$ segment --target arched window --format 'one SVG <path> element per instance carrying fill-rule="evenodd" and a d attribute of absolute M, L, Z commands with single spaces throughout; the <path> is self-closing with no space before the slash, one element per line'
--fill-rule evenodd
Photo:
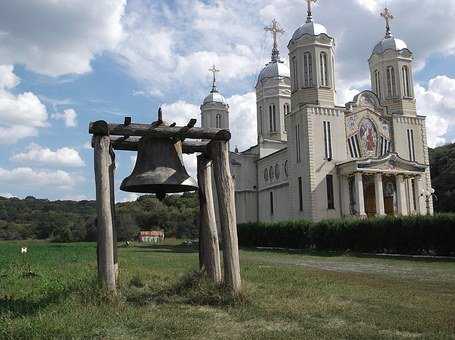
<path fill-rule="evenodd" d="M 305 54 L 304 52 L 304 86 L 307 87 L 311 87 L 313 84 L 312 62 L 312 56 L 310 52 L 306 52 Z"/>
<path fill-rule="evenodd" d="M 409 68 L 407 66 L 403 66 L 402 68 L 403 82 L 404 96 L 407 97 L 412 97 L 411 87 L 410 82 Z"/>
<path fill-rule="evenodd" d="M 262 123 L 263 119 L 263 111 L 262 106 L 259 106 L 259 129 L 261 136 L 263 133 L 263 127 Z"/>
<path fill-rule="evenodd" d="M 295 55 L 292 59 L 292 63 L 293 77 L 293 89 L 294 91 L 298 89 L 299 88 L 298 75 L 298 65 Z"/>
<path fill-rule="evenodd" d="M 221 128 L 221 116 L 222 115 L 218 114 L 216 116 L 216 128 Z"/>
<path fill-rule="evenodd" d="M 328 78 L 327 59 L 327 55 L 325 52 L 321 52 L 320 55 L 320 63 L 321 81 L 321 86 L 329 86 Z"/>
<path fill-rule="evenodd" d="M 276 106 L 273 104 L 269 106 L 269 112 L 270 130 L 272 132 L 276 132 L 277 130 L 276 113 Z"/>
<path fill-rule="evenodd" d="M 377 94 L 378 97 L 381 98 L 381 83 L 380 74 L 378 70 L 376 70 L 375 73 L 374 77 L 376 94 Z"/>
<path fill-rule="evenodd" d="M 396 81 L 394 68 L 392 66 L 388 66 L 390 67 L 387 67 L 387 91 L 388 97 L 395 97 L 396 95 Z"/>
<path fill-rule="evenodd" d="M 284 114 L 289 114 L 290 112 L 290 107 L 288 103 L 285 103 L 284 106 Z"/>

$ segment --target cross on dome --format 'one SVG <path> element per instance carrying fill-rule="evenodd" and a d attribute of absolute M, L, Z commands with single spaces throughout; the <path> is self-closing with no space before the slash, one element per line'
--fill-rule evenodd
<path fill-rule="evenodd" d="M 390 21 L 394 19 L 394 16 L 393 16 L 391 11 L 386 7 L 385 8 L 380 14 L 385 20 L 386 22 L 386 33 L 385 37 L 388 38 L 392 37 L 390 25 Z"/>
<path fill-rule="evenodd" d="M 313 21 L 312 14 L 312 3 L 316 3 L 318 1 L 316 0 L 306 0 L 308 5 L 307 16 L 307 21 L 305 22 L 309 23 Z"/>
<path fill-rule="evenodd" d="M 271 57 L 272 62 L 276 62 L 279 61 L 279 52 L 277 42 L 277 35 L 278 33 L 282 34 L 286 31 L 279 26 L 278 22 L 274 19 L 272 21 L 272 25 L 270 26 L 266 26 L 263 30 L 271 32 L 273 37 L 273 41 L 272 58 Z"/>
<path fill-rule="evenodd" d="M 216 83 L 216 73 L 220 72 L 220 70 L 215 67 L 217 66 L 213 65 L 212 68 L 209 69 L 210 72 L 212 72 L 213 76 L 212 88 L 211 92 L 217 92 Z"/>

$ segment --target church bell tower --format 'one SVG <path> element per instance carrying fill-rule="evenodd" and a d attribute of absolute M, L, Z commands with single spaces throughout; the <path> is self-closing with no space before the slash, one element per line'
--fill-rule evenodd
<path fill-rule="evenodd" d="M 201 127 L 208 128 L 212 128 L 229 129 L 229 106 L 226 101 L 224 97 L 218 90 L 216 86 L 216 75 L 219 71 L 214 64 L 209 71 L 213 73 L 212 88 L 208 96 L 204 99 L 203 103 L 200 108 L 201 110 Z"/>

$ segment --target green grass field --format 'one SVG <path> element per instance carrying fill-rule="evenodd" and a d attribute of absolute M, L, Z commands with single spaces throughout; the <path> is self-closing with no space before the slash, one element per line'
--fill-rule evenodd
<path fill-rule="evenodd" d="M 109 302 L 97 288 L 96 273 L 95 243 L 61 244 L 32 241 L 27 242 L 0 242 L 0 337 L 5 339 L 24 338 L 69 338 L 144 339 L 378 339 L 422 338 L 427 339 L 455 339 L 455 262 L 413 261 L 398 259 L 383 259 L 325 254 L 318 255 L 281 252 L 242 250 L 241 260 L 244 291 L 241 299 L 232 302 L 218 290 L 203 280 L 191 279 L 187 274 L 197 269 L 197 251 L 173 245 L 163 245 L 159 247 L 119 248 L 120 280 L 120 293 L 117 301 Z M 29 250 L 25 257 L 20 254 L 21 245 L 27 245 Z M 28 267 L 34 273 L 27 276 Z"/>

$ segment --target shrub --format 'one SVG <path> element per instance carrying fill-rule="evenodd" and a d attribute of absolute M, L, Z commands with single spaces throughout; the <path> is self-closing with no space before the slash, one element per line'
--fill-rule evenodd
<path fill-rule="evenodd" d="M 455 214 L 441 214 L 433 216 L 385 217 L 361 220 L 355 219 L 324 220 L 314 223 L 305 220 L 271 223 L 252 223 L 240 224 L 238 228 L 239 244 L 246 247 L 272 247 L 302 249 L 333 250 L 337 251 L 378 252 L 409 254 L 427 254 L 446 255 L 455 254 Z"/>

